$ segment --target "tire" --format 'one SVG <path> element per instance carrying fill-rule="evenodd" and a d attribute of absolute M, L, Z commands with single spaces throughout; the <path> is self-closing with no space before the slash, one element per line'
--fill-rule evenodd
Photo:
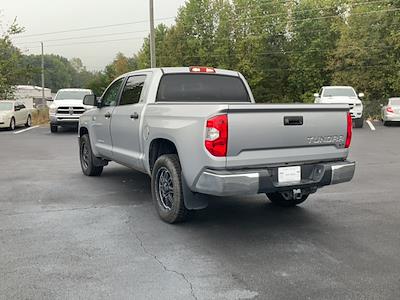
<path fill-rule="evenodd" d="M 271 194 L 266 194 L 269 199 L 274 205 L 282 207 L 293 207 L 298 205 L 302 203 L 308 199 L 309 194 L 307 194 L 303 195 L 301 199 L 294 199 L 290 197 L 288 198 L 290 199 L 286 199 L 282 193 L 269 193 Z"/>
<path fill-rule="evenodd" d="M 32 120 L 31 115 L 28 115 L 27 122 L 26 120 L 25 127 L 27 127 L 28 128 L 32 126 Z"/>
<path fill-rule="evenodd" d="M 364 124 L 364 118 L 357 118 L 359 119 L 354 119 L 355 124 L 355 128 L 363 128 Z"/>
<path fill-rule="evenodd" d="M 16 125 L 14 117 L 12 117 L 10 121 L 9 130 L 14 131 L 16 127 Z"/>
<path fill-rule="evenodd" d="M 383 121 L 383 125 L 387 127 L 390 125 L 389 122 L 385 121 Z"/>
<path fill-rule="evenodd" d="M 84 134 L 84 135 L 80 137 L 79 141 L 80 161 L 82 172 L 87 176 L 99 176 L 101 175 L 103 170 L 103 166 L 95 166 L 94 161 L 94 155 L 91 148 L 90 141 L 88 134 Z"/>
<path fill-rule="evenodd" d="M 190 212 L 187 209 L 184 204 L 184 200 L 182 184 L 182 171 L 178 156 L 174 154 L 169 154 L 167 155 L 163 155 L 157 159 L 153 168 L 151 184 L 153 201 L 157 212 L 163 221 L 172 224 L 185 221 L 188 217 Z"/>
<path fill-rule="evenodd" d="M 58 126 L 56 125 L 50 125 L 50 129 L 51 133 L 57 133 L 58 131 Z"/>

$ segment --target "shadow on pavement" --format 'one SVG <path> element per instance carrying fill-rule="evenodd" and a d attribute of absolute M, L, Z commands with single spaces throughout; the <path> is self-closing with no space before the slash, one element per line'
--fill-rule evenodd
<path fill-rule="evenodd" d="M 285 228 L 292 229 L 309 224 L 315 225 L 319 218 L 301 206 L 290 208 L 282 208 L 272 205 L 264 194 L 253 196 L 229 197 L 221 197 L 209 196 L 209 205 L 206 209 L 194 212 L 192 218 L 177 227 L 204 228 L 210 228 L 210 226 L 219 226 L 226 227 L 228 231 L 232 234 L 232 228 L 237 228 L 240 232 L 244 229 L 251 231 L 257 229 L 269 230 L 274 229 L 280 230 Z M 108 186 L 113 186 L 120 190 L 120 197 L 126 197 L 127 201 L 134 202 L 142 202 L 144 199 L 135 199 L 130 191 L 135 190 L 145 193 L 147 199 L 151 199 L 151 178 L 147 175 L 127 168 L 113 165 L 110 169 L 106 167 L 102 175 L 99 179 Z M 155 216 L 146 216 L 152 218 Z"/>
<path fill-rule="evenodd" d="M 77 135 L 78 133 L 78 128 L 76 127 L 58 127 L 58 132 L 54 133 L 51 133 L 53 135 L 68 135 L 73 134 Z M 48 126 L 49 133 L 50 133 L 50 129 Z"/>

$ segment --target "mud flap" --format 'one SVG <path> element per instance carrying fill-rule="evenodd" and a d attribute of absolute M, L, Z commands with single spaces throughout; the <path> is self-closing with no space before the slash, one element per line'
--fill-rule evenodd
<path fill-rule="evenodd" d="M 108 161 L 102 159 L 97 157 L 93 157 L 93 164 L 97 167 L 103 166 L 107 166 L 108 165 Z"/>
<path fill-rule="evenodd" d="M 184 178 L 182 174 L 182 184 L 184 200 L 185 207 L 189 210 L 200 210 L 206 208 L 208 205 L 208 196 L 204 194 L 196 193 L 192 192 L 189 187 L 188 187 Z"/>

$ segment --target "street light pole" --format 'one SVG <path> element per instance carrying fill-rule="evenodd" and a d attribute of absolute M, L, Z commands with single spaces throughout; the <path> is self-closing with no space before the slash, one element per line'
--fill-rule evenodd
<path fill-rule="evenodd" d="M 42 41 L 41 43 L 41 73 L 42 91 L 42 102 L 44 106 L 45 107 L 46 107 L 45 94 L 45 85 L 44 68 L 44 46 Z"/>
<path fill-rule="evenodd" d="M 150 48 L 151 64 L 151 68 L 155 68 L 156 66 L 156 56 L 155 41 L 154 22 L 154 0 L 148 0 L 150 1 L 149 5 L 150 9 Z"/>

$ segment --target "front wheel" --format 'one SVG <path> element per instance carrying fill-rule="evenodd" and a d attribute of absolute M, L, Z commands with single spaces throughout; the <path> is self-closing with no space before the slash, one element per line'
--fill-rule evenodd
<path fill-rule="evenodd" d="M 9 130 L 14 131 L 16 126 L 15 120 L 13 116 L 10 121 Z"/>
<path fill-rule="evenodd" d="M 357 118 L 359 119 L 354 119 L 355 127 L 356 128 L 363 128 L 364 124 L 364 118 Z"/>
<path fill-rule="evenodd" d="M 96 166 L 94 163 L 94 155 L 91 148 L 90 141 L 88 134 L 84 134 L 80 139 L 80 160 L 82 172 L 87 176 L 100 176 L 103 170 L 103 166 Z"/>
<path fill-rule="evenodd" d="M 27 127 L 28 128 L 32 126 L 32 120 L 31 115 L 28 115 L 27 122 L 26 120 L 25 127 Z"/>
<path fill-rule="evenodd" d="M 56 125 L 52 125 L 51 123 L 50 128 L 51 133 L 57 133 L 58 131 L 58 126 Z"/>
<path fill-rule="evenodd" d="M 293 207 L 298 205 L 302 203 L 308 199 L 309 194 L 304 194 L 300 199 L 296 199 L 294 198 L 292 193 L 290 192 L 285 192 L 283 193 L 270 193 L 266 194 L 270 201 L 275 205 L 282 207 Z"/>
<path fill-rule="evenodd" d="M 186 207 L 185 208 L 182 184 L 182 171 L 178 156 L 174 154 L 170 154 L 166 155 L 161 155 L 157 160 L 152 171 L 152 178 L 151 182 L 152 192 L 152 196 L 155 207 L 161 219 L 166 222 L 171 224 L 175 223 L 182 222 L 188 217 L 189 212 Z"/>

